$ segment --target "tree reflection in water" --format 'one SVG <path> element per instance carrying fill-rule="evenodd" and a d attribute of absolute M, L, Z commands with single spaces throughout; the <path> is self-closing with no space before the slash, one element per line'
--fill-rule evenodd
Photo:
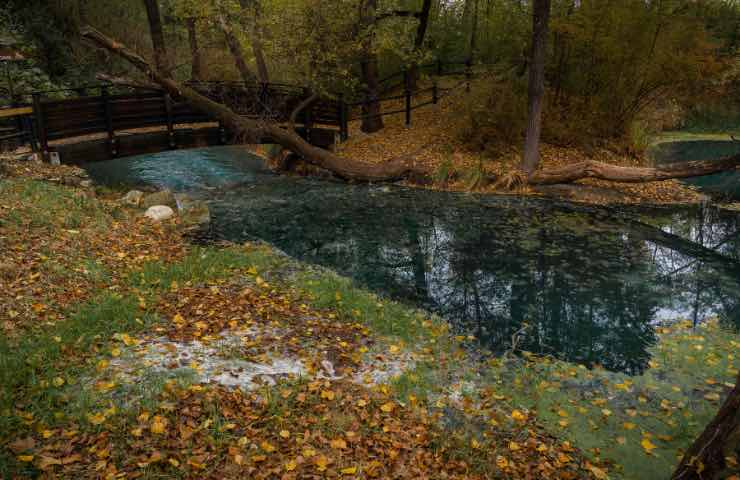
<path fill-rule="evenodd" d="M 512 335 L 526 327 L 519 348 L 577 362 L 633 373 L 643 371 L 650 357 L 647 348 L 655 339 L 654 324 L 683 317 L 697 322 L 717 314 L 728 325 L 740 326 L 740 245 L 738 214 L 713 208 L 631 209 L 610 210 L 561 204 L 549 201 L 483 197 L 393 188 L 368 187 L 270 175 L 253 166 L 254 160 L 232 150 L 208 150 L 169 153 L 97 164 L 90 170 L 95 180 L 126 183 L 140 181 L 186 189 L 211 201 L 214 233 L 217 237 L 238 241 L 255 237 L 272 243 L 293 256 L 333 268 L 369 288 L 440 313 L 460 334 L 473 334 L 483 347 L 497 353 L 511 348 Z"/>

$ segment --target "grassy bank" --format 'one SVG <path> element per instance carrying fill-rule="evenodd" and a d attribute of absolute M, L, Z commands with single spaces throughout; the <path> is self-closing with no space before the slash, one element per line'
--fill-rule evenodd
<path fill-rule="evenodd" d="M 159 225 L 143 221 L 141 212 L 93 195 L 90 190 L 68 187 L 37 178 L 14 177 L 0 181 L 0 239 L 10 247 L 0 270 L 0 323 L 0 473 L 3 477 L 160 478 L 440 478 L 637 478 L 640 470 L 666 477 L 677 456 L 713 414 L 737 365 L 733 353 L 740 339 L 711 325 L 696 333 L 678 326 L 662 331 L 663 340 L 653 351 L 655 365 L 643 376 L 631 378 L 527 355 L 493 359 L 479 358 L 473 337 L 454 336 L 439 317 L 380 297 L 325 269 L 302 264 L 265 245 L 193 246 L 182 239 L 177 220 Z"/>

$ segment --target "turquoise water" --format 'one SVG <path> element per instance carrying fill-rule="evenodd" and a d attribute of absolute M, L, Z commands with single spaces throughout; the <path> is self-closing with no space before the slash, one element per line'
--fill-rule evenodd
<path fill-rule="evenodd" d="M 97 182 L 114 185 L 169 187 L 208 200 L 213 218 L 208 237 L 238 241 L 258 239 L 270 242 L 294 257 L 334 269 L 370 289 L 408 303 L 430 309 L 445 318 L 458 333 L 475 335 L 481 347 L 499 353 L 511 347 L 512 334 L 522 333 L 521 348 L 580 363 L 633 373 L 642 372 L 650 358 L 645 348 L 655 341 L 654 325 L 682 317 L 697 322 L 717 315 L 727 324 L 740 325 L 740 215 L 708 207 L 659 209 L 612 209 L 580 207 L 546 200 L 480 196 L 392 187 L 356 185 L 312 179 L 274 175 L 264 170 L 258 160 L 237 147 L 171 152 L 91 164 L 86 168 Z"/>

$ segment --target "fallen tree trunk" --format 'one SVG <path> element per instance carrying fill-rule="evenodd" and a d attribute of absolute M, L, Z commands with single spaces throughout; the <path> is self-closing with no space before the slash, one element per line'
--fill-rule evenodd
<path fill-rule="evenodd" d="M 82 36 L 98 46 L 123 58 L 145 74 L 152 81 L 174 96 L 183 98 L 195 108 L 221 122 L 240 139 L 246 143 L 266 140 L 276 143 L 300 156 L 308 163 L 327 170 L 342 179 L 366 182 L 388 182 L 409 178 L 428 179 L 428 172 L 409 164 L 409 156 L 402 156 L 383 163 L 373 164 L 338 156 L 327 150 L 311 145 L 293 131 L 274 122 L 241 117 L 225 105 L 213 101 L 189 87 L 179 84 L 154 67 L 142 57 L 122 44 L 106 36 L 92 27 L 85 27 L 82 32 Z M 669 165 L 657 168 L 622 167 L 594 161 L 587 161 L 553 170 L 537 171 L 527 181 L 533 185 L 547 185 L 572 182 L 583 179 L 594 178 L 618 182 L 637 183 L 708 175 L 737 168 L 740 163 L 740 155 L 716 161 L 698 161 Z"/>
<path fill-rule="evenodd" d="M 596 161 L 585 161 L 553 170 L 543 170 L 534 172 L 528 182 L 533 185 L 547 185 L 569 183 L 579 180 L 590 178 L 606 180 L 624 183 L 640 183 L 703 176 L 734 169 L 740 166 L 740 154 L 719 160 L 706 160 L 681 163 L 676 163 L 654 168 L 616 166 Z"/>
<path fill-rule="evenodd" d="M 172 95 L 183 98 L 195 108 L 221 122 L 239 138 L 245 141 L 261 141 L 267 139 L 301 156 L 306 162 L 327 170 L 342 179 L 369 182 L 397 181 L 410 176 L 427 176 L 424 172 L 407 163 L 407 158 L 400 157 L 381 164 L 372 164 L 340 157 L 327 150 L 311 145 L 293 131 L 284 128 L 277 123 L 241 117 L 226 106 L 210 99 L 190 88 L 176 82 L 162 73 L 139 55 L 122 44 L 106 36 L 92 27 L 84 27 L 81 33 L 83 37 L 97 45 L 123 58 Z"/>

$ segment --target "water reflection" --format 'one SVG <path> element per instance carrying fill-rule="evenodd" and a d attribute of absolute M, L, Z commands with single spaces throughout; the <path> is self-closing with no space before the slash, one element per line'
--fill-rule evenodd
<path fill-rule="evenodd" d="M 393 188 L 354 186 L 306 179 L 282 177 L 243 169 L 245 164 L 227 151 L 180 152 L 151 161 L 151 157 L 130 162 L 120 179 L 154 181 L 179 188 L 183 185 L 211 201 L 214 236 L 239 241 L 251 238 L 265 239 L 298 258 L 331 267 L 372 289 L 438 312 L 460 332 L 475 335 L 482 346 L 499 353 L 509 348 L 514 334 L 519 334 L 521 348 L 591 365 L 598 364 L 610 369 L 638 373 L 648 364 L 647 346 L 655 341 L 654 324 L 664 319 L 690 318 L 697 322 L 716 314 L 728 323 L 740 323 L 740 243 L 737 214 L 708 208 L 661 210 L 605 211 L 531 200 L 490 198 Z M 97 164 L 90 174 L 104 181 L 123 171 L 124 160 Z"/>

